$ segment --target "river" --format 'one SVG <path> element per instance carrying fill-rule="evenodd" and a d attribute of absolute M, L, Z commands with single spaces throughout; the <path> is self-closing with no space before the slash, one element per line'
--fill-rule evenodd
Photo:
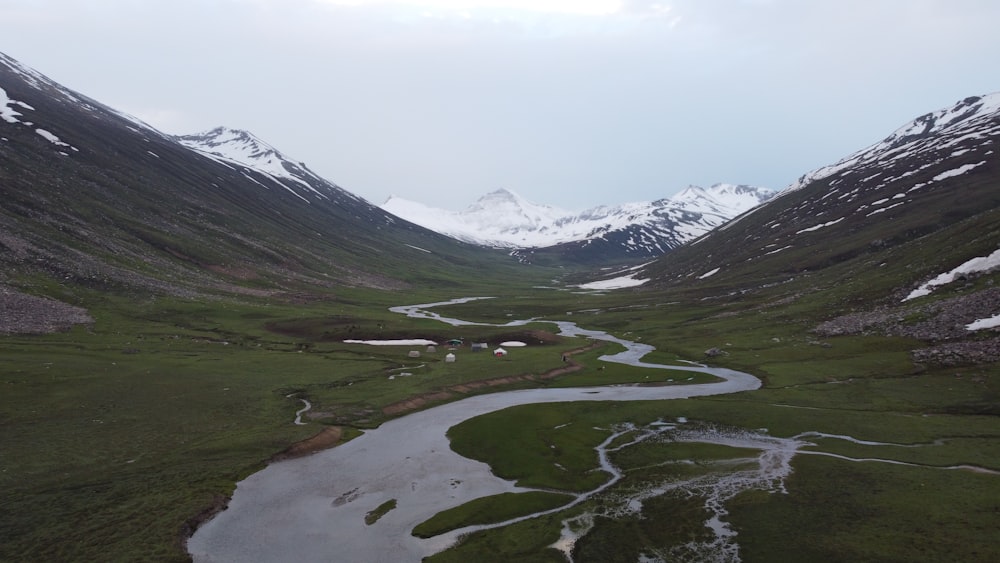
<path fill-rule="evenodd" d="M 275 463 L 239 482 L 227 509 L 200 527 L 188 542 L 188 550 L 196 563 L 298 561 L 392 562 L 418 561 L 449 546 L 456 534 L 421 540 L 409 534 L 413 527 L 441 511 L 481 497 L 507 492 L 528 491 L 493 475 L 488 466 L 452 452 L 445 432 L 451 427 L 469 418 L 515 405 L 552 402 L 653 400 L 674 399 L 745 391 L 759 388 L 760 380 L 748 374 L 720 368 L 656 365 L 639 361 L 654 347 L 577 327 L 574 323 L 558 322 L 561 334 L 615 342 L 625 346 L 627 351 L 600 359 L 650 368 L 705 372 L 723 379 L 716 383 L 651 387 L 622 386 L 563 389 L 531 389 L 475 396 L 392 420 L 343 445 L 302 458 Z M 431 318 L 454 325 L 481 324 L 443 317 L 429 310 L 435 306 L 466 302 L 475 298 L 465 298 L 446 302 L 399 307 L 391 310 L 413 317 Z M 397 505 L 372 525 L 365 524 L 366 514 L 392 499 Z M 502 326 L 521 326 L 536 319 L 513 321 Z"/>

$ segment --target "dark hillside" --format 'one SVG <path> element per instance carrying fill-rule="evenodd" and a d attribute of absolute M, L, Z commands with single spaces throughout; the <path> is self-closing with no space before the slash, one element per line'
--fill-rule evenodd
<path fill-rule="evenodd" d="M 948 284 L 919 299 L 905 300 L 916 287 L 973 259 L 990 256 L 1000 246 L 1000 156 L 994 150 L 1000 138 L 1000 95 L 964 99 L 951 108 L 923 116 L 876 145 L 808 175 L 774 199 L 649 266 L 639 277 L 652 279 L 647 287 L 680 291 L 695 298 L 747 303 L 749 307 L 785 305 L 840 335 L 871 330 L 932 340 L 975 340 L 980 352 L 968 354 L 968 361 L 992 361 L 1000 358 L 998 346 L 984 335 L 964 330 L 966 324 L 1000 313 L 1000 302 L 987 291 L 998 279 L 992 267 L 963 276 L 959 283 Z M 933 318 L 916 333 L 904 319 Z M 846 315 L 869 314 L 867 322 L 847 321 Z M 932 305 L 936 300 L 961 297 L 946 307 Z M 943 316 L 945 310 L 963 313 Z"/>
<path fill-rule="evenodd" d="M 1000 201 L 1000 157 L 993 148 L 1000 135 L 1000 118 L 994 97 L 969 98 L 945 113 L 965 116 L 931 131 L 900 138 L 899 133 L 832 166 L 809 175 L 771 201 L 742 216 L 647 268 L 659 288 L 689 285 L 696 291 L 710 288 L 743 291 L 825 272 L 834 279 L 848 280 L 858 273 L 848 266 L 870 264 L 899 274 L 897 291 L 908 291 L 925 277 L 951 268 L 970 258 L 994 251 L 997 239 L 990 236 Z M 931 113 L 917 122 L 930 120 Z"/>
<path fill-rule="evenodd" d="M 264 293 L 342 286 L 400 289 L 415 283 L 448 283 L 453 276 L 480 276 L 485 269 L 507 269 L 510 276 L 525 269 L 503 254 L 466 245 L 400 220 L 296 164 L 285 163 L 286 177 L 212 158 L 90 99 L 66 89 L 0 55 L 0 88 L 4 88 L 0 140 L 0 282 L 27 286 L 38 276 L 100 289 L 129 288 L 185 294 L 209 291 Z"/>

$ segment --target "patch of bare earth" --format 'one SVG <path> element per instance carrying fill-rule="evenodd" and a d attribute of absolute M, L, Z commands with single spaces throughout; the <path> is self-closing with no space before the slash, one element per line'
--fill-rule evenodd
<path fill-rule="evenodd" d="M 294 443 L 284 450 L 271 457 L 270 462 L 274 462 L 301 457 L 335 446 L 341 441 L 343 434 L 342 428 L 337 426 L 330 426 L 324 428 L 318 433 L 304 440 Z"/>

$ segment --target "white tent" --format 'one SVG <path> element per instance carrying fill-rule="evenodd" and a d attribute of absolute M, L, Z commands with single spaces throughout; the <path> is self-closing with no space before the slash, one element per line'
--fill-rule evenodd
<path fill-rule="evenodd" d="M 456 361 L 456 356 L 452 353 L 448 353 L 445 357 L 444 361 L 447 363 L 452 363 Z"/>
<path fill-rule="evenodd" d="M 497 348 L 493 353 L 495 357 L 502 357 L 507 355 L 508 353 L 505 349 L 501 348 Z"/>

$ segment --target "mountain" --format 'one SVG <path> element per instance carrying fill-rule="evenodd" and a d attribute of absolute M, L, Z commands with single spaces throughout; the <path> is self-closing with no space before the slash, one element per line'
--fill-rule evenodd
<path fill-rule="evenodd" d="M 404 288 L 423 281 L 439 283 L 442 277 L 460 274 L 479 275 L 483 267 L 522 268 L 501 253 L 484 251 L 401 220 L 319 176 L 247 132 L 221 127 L 199 135 L 174 137 L 60 85 L 0 53 L 0 284 L 42 291 L 46 279 L 98 289 L 140 290 L 179 295 L 218 293 L 277 295 L 330 287 Z"/>
<path fill-rule="evenodd" d="M 174 138 L 182 144 L 225 165 L 244 167 L 269 176 L 271 180 L 304 201 L 333 200 L 349 206 L 354 202 L 368 208 L 367 203 L 361 198 L 320 177 L 307 168 L 304 163 L 294 162 L 276 149 L 249 132 L 225 127 L 219 127 L 200 134 L 178 136 Z"/>
<path fill-rule="evenodd" d="M 950 107 L 920 116 L 879 142 L 804 176 L 771 200 L 632 274 L 632 278 L 649 280 L 642 288 L 676 288 L 695 298 L 745 302 L 764 300 L 773 305 L 811 302 L 825 320 L 821 333 L 856 333 L 878 331 L 945 342 L 975 340 L 977 350 L 991 349 L 991 362 L 1000 359 L 1000 343 L 965 327 L 1000 314 L 1000 292 L 995 287 L 1000 235 L 1000 93 L 963 99 Z"/>
<path fill-rule="evenodd" d="M 706 189 L 692 185 L 673 197 L 655 201 L 598 207 L 578 213 L 533 203 L 507 189 L 501 189 L 487 194 L 463 211 L 454 212 L 430 207 L 392 196 L 381 207 L 387 211 L 414 223 L 467 242 L 491 247 L 515 249 L 515 254 L 537 261 L 541 255 L 560 256 L 563 260 L 591 263 L 658 256 L 724 223 L 733 217 L 769 199 L 774 193 L 760 188 L 742 185 L 719 184 Z"/>
<path fill-rule="evenodd" d="M 507 189 L 500 189 L 485 195 L 460 213 L 436 208 L 391 195 L 382 205 L 382 209 L 397 216 L 440 233 L 474 244 L 499 248 L 513 248 L 554 244 L 566 240 L 571 240 L 572 235 L 553 228 L 559 221 L 572 214 L 568 211 L 549 206 L 535 204 Z"/>

